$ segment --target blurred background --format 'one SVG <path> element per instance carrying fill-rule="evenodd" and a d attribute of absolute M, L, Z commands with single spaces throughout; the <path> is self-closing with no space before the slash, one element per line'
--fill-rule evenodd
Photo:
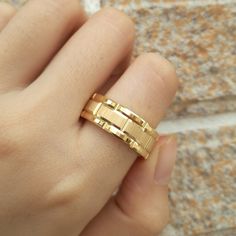
<path fill-rule="evenodd" d="M 169 110 L 164 121 L 160 125 L 158 129 L 160 133 L 177 133 L 179 146 L 177 162 L 170 188 L 170 202 L 172 210 L 172 220 L 161 236 L 190 236 L 194 235 L 203 236 L 236 236 L 236 230 L 236 0 L 100 0 L 82 0 L 87 12 L 91 14 L 104 6 L 113 6 L 126 12 L 136 22 L 137 38 L 134 53 L 134 57 L 144 52 L 159 52 L 173 63 L 176 67 L 181 83 L 180 89 L 172 106 Z M 26 1 L 20 0 L 0 0 L 11 3 L 19 7 Z"/>

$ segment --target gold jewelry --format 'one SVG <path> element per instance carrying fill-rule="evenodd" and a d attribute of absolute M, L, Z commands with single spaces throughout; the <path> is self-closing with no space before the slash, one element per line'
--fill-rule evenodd
<path fill-rule="evenodd" d="M 127 108 L 102 95 L 95 93 L 85 106 L 80 116 L 94 123 L 106 131 L 110 133 L 123 140 L 129 147 L 135 151 L 145 159 L 147 159 L 154 146 L 155 143 L 158 136 L 157 132 L 143 119 L 139 116 Z"/>

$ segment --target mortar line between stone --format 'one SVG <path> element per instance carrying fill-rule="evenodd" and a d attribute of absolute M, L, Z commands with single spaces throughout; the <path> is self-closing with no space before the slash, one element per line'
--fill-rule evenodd
<path fill-rule="evenodd" d="M 193 6 L 200 7 L 210 5 L 217 5 L 215 4 L 221 5 L 226 4 L 230 4 L 235 3 L 231 0 L 201 0 L 195 1 L 197 0 L 193 0 L 191 1 L 185 1 L 161 2 L 153 3 L 153 1 L 150 5 L 150 3 L 141 3 L 142 8 L 143 7 L 147 7 L 151 5 L 152 6 L 156 6 L 164 8 L 167 8 L 175 6 L 183 6 L 181 5 L 188 6 Z M 132 9 L 132 4 L 131 7 Z"/>
<path fill-rule="evenodd" d="M 214 232 L 215 233 L 218 235 L 220 234 L 218 233 L 222 233 L 226 232 L 227 233 L 233 231 L 231 230 L 235 230 L 236 233 L 236 227 L 224 227 L 226 228 L 218 229 L 202 233 L 197 234 L 194 236 L 208 236 L 208 235 L 212 236 Z M 229 235 L 228 233 L 227 235 Z"/>
<path fill-rule="evenodd" d="M 203 117 L 185 118 L 174 120 L 165 120 L 160 123 L 157 129 L 158 132 L 161 133 L 167 134 L 172 133 L 182 132 L 194 130 L 194 131 L 202 129 L 214 129 L 226 126 L 236 126 L 236 112 L 231 112 L 229 113 L 220 114 L 205 116 Z"/>
<path fill-rule="evenodd" d="M 228 4 L 233 3 L 232 0 L 205 0 L 199 1 L 194 0 L 190 1 L 187 2 L 185 1 L 170 2 L 165 4 L 167 5 L 175 5 L 182 4 L 186 5 L 190 4 L 192 6 L 204 6 L 208 5 L 223 4 Z M 164 6 L 165 3 L 163 3 Z"/>

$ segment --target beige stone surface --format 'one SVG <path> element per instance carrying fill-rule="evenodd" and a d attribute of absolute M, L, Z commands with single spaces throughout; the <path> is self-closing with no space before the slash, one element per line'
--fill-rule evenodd
<path fill-rule="evenodd" d="M 187 1 L 159 1 L 153 0 L 149 1 L 141 0 L 102 0 L 102 6 L 111 5 L 123 10 L 135 20 L 137 31 L 137 40 L 135 50 L 135 56 L 148 51 L 159 52 L 175 64 L 181 82 L 181 86 L 176 98 L 176 103 L 182 105 L 182 102 L 195 102 L 201 100 L 207 100 L 236 95 L 236 23 L 236 1 L 207 1 L 203 0 Z"/>
<path fill-rule="evenodd" d="M 236 228 L 230 228 L 232 229 L 224 230 L 216 231 L 209 233 L 196 235 L 199 236 L 235 236 L 236 234 Z"/>
<path fill-rule="evenodd" d="M 190 131 L 178 134 L 178 138 L 179 146 L 177 162 L 172 181 L 170 186 L 171 190 L 170 199 L 172 211 L 172 217 L 171 228 L 174 235 L 196 235 L 202 233 L 236 227 L 236 137 L 236 126 L 225 127 L 209 129 Z"/>
<path fill-rule="evenodd" d="M 221 97 L 214 99 L 198 101 L 189 101 L 178 103 L 180 102 L 174 102 L 169 109 L 167 113 L 165 118 L 168 119 L 177 119 L 185 117 L 189 117 L 208 116 L 214 114 L 220 114 L 228 112 L 235 112 L 236 110 L 236 98 L 233 96 L 229 96 L 227 97 Z"/>

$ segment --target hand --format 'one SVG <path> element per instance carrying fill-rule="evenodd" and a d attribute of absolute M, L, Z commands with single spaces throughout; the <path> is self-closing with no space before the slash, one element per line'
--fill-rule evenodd
<path fill-rule="evenodd" d="M 129 60 L 134 38 L 134 26 L 131 20 L 121 12 L 110 8 L 104 9 L 88 19 L 76 0 L 31 0 L 17 12 L 5 3 L 0 3 L 0 160 L 0 235 L 9 236 L 36 236 L 113 235 L 126 235 L 145 236 L 160 232 L 169 220 L 168 199 L 168 183 L 174 163 L 176 148 L 175 138 L 161 137 L 148 160 L 136 159 L 136 153 L 118 139 L 91 123 L 80 118 L 81 111 L 92 94 L 99 91 L 141 115 L 154 127 L 159 123 L 175 94 L 178 82 L 173 68 L 168 61 L 157 54 L 151 53 L 141 55 L 129 66 Z M 111 194 L 120 186 L 116 196 Z"/>

